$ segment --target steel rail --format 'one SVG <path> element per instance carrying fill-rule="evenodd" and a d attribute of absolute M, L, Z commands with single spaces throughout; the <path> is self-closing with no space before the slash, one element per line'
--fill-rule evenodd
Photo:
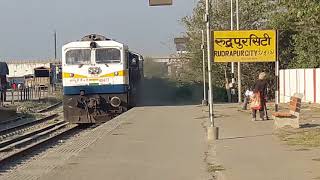
<path fill-rule="evenodd" d="M 44 113 L 54 109 L 62 105 L 62 101 L 59 102 L 44 108 L 36 111 L 36 113 Z"/>
<path fill-rule="evenodd" d="M 32 143 L 18 149 L 15 149 L 12 153 L 8 153 L 8 154 L 1 157 L 0 158 L 0 164 L 6 164 L 7 162 L 11 162 L 14 160 L 24 157 L 24 155 L 30 154 L 30 152 L 32 152 L 43 145 L 54 141 L 73 132 L 78 129 L 78 125 L 70 126 L 72 127 L 68 127 L 66 126 L 70 123 L 65 122 L 65 123 L 59 125 L 53 128 L 36 135 L 32 136 L 34 137 L 26 138 L 29 140 L 22 140 L 24 141 L 28 141 Z M 64 128 L 66 128 L 66 129 L 60 132 L 56 132 L 57 131 Z M 52 135 L 55 131 L 56 133 L 57 134 Z M 23 144 L 27 142 L 21 142 Z M 33 143 L 31 142 L 35 142 L 36 143 Z"/>
<path fill-rule="evenodd" d="M 59 114 L 57 113 L 53 114 L 52 114 L 40 119 L 33 121 L 24 123 L 16 126 L 10 127 L 7 128 L 0 131 L 0 136 L 3 136 L 14 132 L 20 130 L 25 129 L 25 128 L 33 126 L 37 124 L 43 123 L 43 122 L 51 120 L 59 116 Z"/>
<path fill-rule="evenodd" d="M 51 129 L 57 126 L 65 123 L 64 121 L 60 121 L 58 122 L 44 127 L 22 135 L 16 137 L 12 139 L 7 140 L 0 142 L 0 152 L 3 151 L 5 151 L 16 146 L 17 143 L 22 142 L 26 139 L 30 137 L 32 137 L 36 135 Z"/>

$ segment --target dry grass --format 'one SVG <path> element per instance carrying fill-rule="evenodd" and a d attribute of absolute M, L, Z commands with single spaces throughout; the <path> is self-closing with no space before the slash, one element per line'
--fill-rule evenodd
<path fill-rule="evenodd" d="M 300 149 L 296 149 L 296 151 L 309 151 L 311 149 L 303 148 L 298 148 Z"/>
<path fill-rule="evenodd" d="M 219 171 L 223 171 L 226 169 L 224 167 L 220 165 L 216 165 L 212 164 L 209 163 L 208 165 L 208 169 L 207 169 L 209 173 L 213 173 Z"/>
<path fill-rule="evenodd" d="M 276 133 L 280 139 L 286 143 L 286 144 L 294 146 L 311 147 L 320 147 L 320 130 L 319 126 L 320 110 L 320 105 L 318 104 L 302 103 L 300 118 L 300 122 L 304 123 L 303 128 L 297 129 L 293 129 L 285 128 L 280 130 Z M 281 111 L 285 111 L 284 109 L 288 108 L 290 106 L 282 105 Z"/>
<path fill-rule="evenodd" d="M 197 117 L 193 119 L 200 120 L 205 119 L 209 117 L 207 116 L 200 116 L 202 117 Z"/>
<path fill-rule="evenodd" d="M 54 104 L 60 102 L 58 101 L 62 101 L 61 100 L 60 96 L 56 96 L 58 97 L 51 97 L 39 100 L 34 100 L 24 101 L 16 102 L 18 112 L 23 114 L 27 114 L 37 112 L 35 111 L 40 110 Z"/>
<path fill-rule="evenodd" d="M 286 144 L 295 146 L 312 147 L 320 147 L 320 128 L 308 128 L 304 129 L 297 130 L 289 129 L 283 129 L 276 133 L 281 140 L 286 142 Z"/>

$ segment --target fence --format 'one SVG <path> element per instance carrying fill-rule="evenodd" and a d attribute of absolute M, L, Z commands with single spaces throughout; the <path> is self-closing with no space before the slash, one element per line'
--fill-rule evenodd
<path fill-rule="evenodd" d="M 280 87 L 279 92 L 280 90 L 280 101 L 281 103 L 285 103 L 290 101 L 290 96 L 291 96 L 295 93 L 299 93 L 303 94 L 303 101 L 306 102 L 316 103 L 320 103 L 320 68 L 318 69 L 292 69 L 280 70 Z"/>
<path fill-rule="evenodd" d="M 33 87 L 28 87 L 17 89 L 7 89 L 6 92 L 1 92 L 0 105 L 3 105 L 5 101 L 6 102 L 11 102 L 11 104 L 14 104 L 16 102 L 26 101 L 35 100 L 39 100 L 48 97 L 50 93 L 51 93 L 56 90 L 58 90 L 54 87 L 50 87 L 37 86 Z"/>

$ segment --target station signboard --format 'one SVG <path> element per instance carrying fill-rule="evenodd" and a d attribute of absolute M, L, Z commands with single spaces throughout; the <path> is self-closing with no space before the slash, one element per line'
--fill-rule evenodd
<path fill-rule="evenodd" d="M 149 0 L 149 6 L 161 6 L 168 5 L 172 5 L 172 0 Z"/>
<path fill-rule="evenodd" d="M 214 62 L 275 62 L 277 57 L 277 38 L 275 30 L 245 30 L 241 31 L 213 31 L 213 48 Z"/>

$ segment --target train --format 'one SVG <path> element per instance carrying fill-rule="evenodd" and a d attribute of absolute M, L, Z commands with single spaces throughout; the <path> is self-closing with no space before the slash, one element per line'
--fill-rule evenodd
<path fill-rule="evenodd" d="M 107 121 L 137 105 L 139 99 L 140 85 L 143 78 L 143 56 L 138 53 L 130 51 L 128 46 L 124 44 L 97 34 L 91 34 L 85 36 L 78 41 L 71 42 L 66 44 L 62 47 L 62 73 L 63 95 L 63 111 L 65 120 L 71 123 L 82 124 L 101 123 Z"/>

